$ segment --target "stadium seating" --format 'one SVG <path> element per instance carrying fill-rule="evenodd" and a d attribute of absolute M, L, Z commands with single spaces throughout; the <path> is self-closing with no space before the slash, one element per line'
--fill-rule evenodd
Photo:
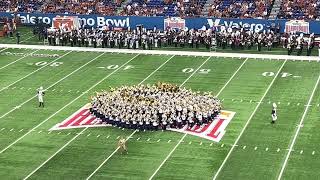
<path fill-rule="evenodd" d="M 187 17 L 200 16 L 202 11 L 204 11 L 204 5 L 209 6 L 208 12 L 208 16 L 232 18 L 268 18 L 274 2 L 274 0 L 53 0 L 49 1 L 39 0 L 22 0 L 18 1 L 10 0 L 2 0 L 0 3 L 0 11 L 5 12 L 33 12 L 56 13 L 79 14 L 96 14 L 107 15 L 152 16 L 176 16 Z M 281 0 L 281 7 L 277 17 L 281 19 L 283 18 L 290 19 L 317 19 L 320 12 L 320 0 Z"/>
<path fill-rule="evenodd" d="M 318 0 L 283 0 L 282 3 L 280 11 L 278 15 L 278 18 L 284 19 L 282 18 L 291 19 L 316 19 L 318 15 L 320 12 L 320 1 Z"/>
<path fill-rule="evenodd" d="M 273 2 L 272 0 L 265 0 L 267 1 L 258 0 L 214 0 L 209 11 L 209 16 L 221 17 L 234 18 L 267 18 L 271 10 Z"/>

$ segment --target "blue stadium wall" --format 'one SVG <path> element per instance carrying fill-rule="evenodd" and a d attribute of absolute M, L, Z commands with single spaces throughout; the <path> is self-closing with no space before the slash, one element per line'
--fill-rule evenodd
<path fill-rule="evenodd" d="M 101 27 L 105 25 L 117 28 L 126 28 L 130 27 L 132 29 L 141 24 L 148 29 L 152 29 L 155 27 L 159 29 L 164 29 L 164 25 L 165 17 L 150 17 L 128 16 L 111 16 L 89 15 L 75 15 L 79 17 L 81 25 L 85 25 L 91 27 Z M 286 20 L 281 19 L 277 20 L 253 19 L 236 19 L 214 18 L 185 18 L 185 26 L 189 28 L 199 29 L 206 25 L 207 28 L 215 26 L 225 26 L 226 28 L 233 27 L 242 27 L 258 32 L 268 29 L 272 23 L 279 24 L 280 26 L 280 32 L 284 32 Z M 19 15 L 21 19 L 23 24 L 34 24 L 37 17 L 43 22 L 47 24 L 52 24 L 52 19 L 58 15 L 65 16 L 67 14 L 53 14 L 31 13 L 18 13 L 15 15 Z M 309 21 L 309 27 L 310 33 L 320 34 L 320 21 Z M 3 12 L 0 12 L 0 17 L 13 17 L 15 14 Z M 73 16 L 69 14 L 68 16 Z"/>

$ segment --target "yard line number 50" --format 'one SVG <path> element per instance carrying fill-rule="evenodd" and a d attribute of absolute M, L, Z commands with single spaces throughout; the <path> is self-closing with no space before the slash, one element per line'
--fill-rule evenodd
<path fill-rule="evenodd" d="M 199 72 L 198 73 L 204 74 L 208 74 L 211 70 L 212 69 L 201 69 L 197 71 Z M 191 68 L 186 68 L 181 71 L 184 73 L 191 73 L 195 71 L 195 69 Z"/>

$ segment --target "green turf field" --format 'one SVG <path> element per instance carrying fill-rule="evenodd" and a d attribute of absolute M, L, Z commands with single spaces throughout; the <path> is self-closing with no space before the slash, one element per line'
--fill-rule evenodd
<path fill-rule="evenodd" d="M 228 58 L 129 54 L 68 51 L 37 50 L 23 49 L 4 49 L 0 54 L 0 179 L 69 179 L 174 179 L 244 179 L 319 179 L 320 154 L 318 140 L 320 136 L 318 118 L 320 96 L 319 87 L 320 62 Z M 123 85 L 150 84 L 159 81 L 170 82 L 200 91 L 211 91 L 223 101 L 223 109 L 236 112 L 221 141 L 215 142 L 198 137 L 169 131 L 145 132 L 137 132 L 110 127 L 67 129 L 69 130 L 47 131 L 64 120 L 88 102 L 90 97 L 95 92 Z M 115 151 L 119 136 L 128 137 L 129 154 L 123 155 Z M 47 89 L 45 97 L 45 108 L 37 108 L 36 89 L 41 86 Z M 274 101 L 278 106 L 278 119 L 276 125 L 271 125 L 271 105 Z M 56 54 L 60 57 L 20 56 L 12 53 Z"/>

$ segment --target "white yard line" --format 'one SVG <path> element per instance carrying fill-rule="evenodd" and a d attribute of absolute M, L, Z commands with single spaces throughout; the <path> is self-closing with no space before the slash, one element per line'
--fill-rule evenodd
<path fill-rule="evenodd" d="M 78 68 L 62 78 L 45 89 L 45 91 L 49 89 L 59 83 L 67 78 L 73 74 L 77 72 L 84 67 L 93 61 L 94 61 L 106 53 L 103 53 L 99 55 L 93 59 L 84 64 Z M 35 94 L 34 96 L 30 98 L 14 108 L 5 113 L 1 116 L 0 115 L 0 119 L 6 116 L 12 112 L 19 108 L 30 101 L 37 96 Z"/>
<path fill-rule="evenodd" d="M 271 87 L 280 73 L 282 69 L 287 61 L 288 60 L 285 60 L 279 69 L 271 82 L 263 95 L 260 100 L 256 107 L 247 121 L 245 125 L 237 138 L 227 155 L 219 168 L 215 174 L 213 178 L 213 180 L 216 180 L 218 176 L 228 159 L 236 146 L 233 146 L 237 144 L 245 130 L 248 125 L 253 117 L 257 110 L 260 106 L 261 102 L 262 102 L 266 95 L 269 91 Z"/>
<path fill-rule="evenodd" d="M 162 162 L 160 165 L 152 175 L 149 179 L 149 180 L 153 179 L 156 174 L 157 174 L 160 169 L 169 158 L 176 149 L 185 138 L 188 135 L 186 134 L 182 136 L 182 137 L 174 148 L 170 152 Z M 229 79 L 217 94 L 216 97 L 220 94 L 223 90 L 231 81 L 238 72 L 247 61 L 249 59 L 247 58 L 238 68 L 235 72 Z M 195 71 L 193 72 L 197 72 L 200 69 L 203 64 Z"/>
<path fill-rule="evenodd" d="M 85 179 L 88 180 L 102 167 L 114 154 L 118 151 L 120 147 L 117 147 L 116 150 L 114 150 L 99 166 Z M 136 129 L 134 132 L 129 135 L 126 139 L 126 141 L 134 135 L 137 131 Z"/>
<path fill-rule="evenodd" d="M 238 72 L 247 61 L 248 59 L 247 57 L 244 62 L 243 60 L 243 62 L 238 68 L 227 82 L 226 84 L 225 82 L 225 84 L 216 95 L 217 98 L 225 88 L 231 81 Z"/>
<path fill-rule="evenodd" d="M 313 61 L 319 61 L 319 57 L 317 56 L 294 56 L 282 55 L 260 54 L 256 54 L 234 53 L 212 52 L 207 52 L 185 51 L 175 51 L 153 50 L 147 50 L 127 49 L 105 48 L 100 48 L 80 47 L 58 46 L 54 46 L 32 45 L 27 45 L 7 44 L 0 44 L 0 49 L 1 47 L 6 48 L 23 48 L 34 49 L 57 50 L 72 50 L 76 51 L 97 52 L 107 52 L 124 53 L 145 54 L 149 54 L 154 55 L 152 54 L 163 55 L 171 55 L 200 56 L 221 57 L 238 58 L 236 59 L 243 58 L 263 59 L 267 59 L 280 60 L 278 59 L 286 60 L 290 60 Z"/>
<path fill-rule="evenodd" d="M 311 94 L 307 105 L 301 119 L 297 129 L 295 133 L 291 143 L 289 147 L 289 150 L 287 154 L 284 162 L 283 162 L 281 170 L 279 174 L 278 179 L 279 180 L 281 179 L 285 169 L 291 153 L 293 149 L 293 147 L 297 138 L 301 128 L 303 124 L 303 122 L 306 116 L 311 103 L 315 92 L 319 84 L 320 78 L 320 76 L 319 76 L 313 90 Z"/>
<path fill-rule="evenodd" d="M 42 66 L 34 71 L 19 79 L 4 87 L 0 89 L 0 92 L 19 82 L 24 79 L 39 71 L 44 68 L 50 65 L 52 65 L 50 64 L 64 57 L 73 51 L 70 51 L 66 53 L 50 62 L 50 63 L 45 64 L 47 65 Z"/>
<path fill-rule="evenodd" d="M 59 113 L 81 97 L 87 93 L 82 93 L 77 97 L 64 106 L 60 109 L 54 113 L 52 114 L 46 119 L 40 123 L 36 126 L 34 127 L 29 131 L 17 139 L 9 145 L 0 151 L 0 154 L 4 152 L 19 141 L 29 134 L 29 133 L 33 131 L 40 126 L 46 122 L 57 114 Z M 115 70 L 109 74 L 92 86 L 85 92 L 87 92 L 91 90 L 106 79 L 108 78 L 116 72 L 121 68 L 130 62 L 138 56 L 137 54 L 136 56 L 135 56 Z M 102 56 L 105 53 L 103 53 L 93 59 L 92 61 Z"/>
<path fill-rule="evenodd" d="M 34 51 L 25 55 L 22 57 L 20 57 L 20 58 L 5 65 L 1 67 L 0 66 L 0 70 L 1 70 L 19 61 L 31 55 L 40 50 L 41 49 L 38 49 Z"/>
<path fill-rule="evenodd" d="M 162 162 L 158 168 L 156 170 L 151 176 L 149 179 L 149 180 L 153 179 L 156 174 L 157 174 L 160 169 L 169 158 L 176 149 L 184 139 L 187 135 L 188 134 L 184 134 L 183 136 L 176 145 L 170 152 Z"/>
<path fill-rule="evenodd" d="M 10 48 L 4 48 L 0 50 L 0 52 L 2 52 Z"/>
<path fill-rule="evenodd" d="M 94 172 L 89 175 L 86 179 L 87 180 L 89 180 L 103 165 L 118 151 L 119 147 L 115 150 L 114 150 L 112 154 L 104 161 L 98 166 L 99 167 L 95 169 Z M 182 84 L 178 87 L 182 87 L 197 71 L 212 57 L 209 57 L 196 69 L 198 70 L 195 70 Z M 134 134 L 137 131 L 134 131 L 127 139 L 131 138 Z M 183 139 L 177 143 L 180 144 Z"/>
<path fill-rule="evenodd" d="M 87 127 L 80 132 L 80 133 L 75 136 L 63 146 L 50 157 L 43 163 L 39 166 L 33 171 L 25 178 L 23 179 L 27 179 L 38 170 L 45 164 L 49 161 L 57 154 L 61 151 L 73 141 L 89 127 Z M 140 54 L 138 54 L 125 63 L 117 69 L 104 78 L 98 82 L 93 86 L 89 89 L 86 91 L 89 91 L 102 82 L 120 69 L 127 64 L 137 57 Z M 156 72 L 169 61 L 174 57 L 174 55 L 169 58 L 155 70 L 139 83 L 140 84 L 142 84 L 144 82 Z M 66 107 L 67 106 L 71 104 L 85 94 L 82 94 L 72 101 L 66 105 L 63 109 Z M 136 131 L 134 131 L 127 139 L 131 138 L 134 135 Z M 110 155 L 110 157 L 117 152 L 118 148 Z M 61 109 L 58 111 L 53 115 L 48 118 L 48 119 L 61 111 L 62 109 Z M 38 125 L 38 127 L 42 124 L 45 122 L 42 122 L 42 123 Z M 101 165 L 102 166 L 109 158 Z"/>

